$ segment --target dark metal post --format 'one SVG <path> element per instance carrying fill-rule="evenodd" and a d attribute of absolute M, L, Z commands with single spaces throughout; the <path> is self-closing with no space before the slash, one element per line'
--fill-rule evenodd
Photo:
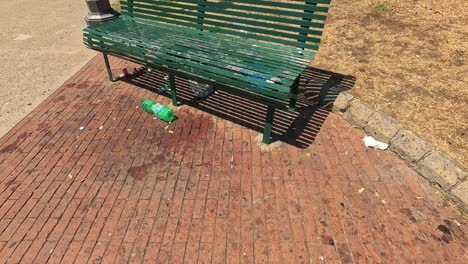
<path fill-rule="evenodd" d="M 290 102 L 289 107 L 293 110 L 295 109 L 297 100 L 297 96 L 299 89 L 300 75 L 299 75 L 294 82 L 291 89 L 290 98 Z"/>
<path fill-rule="evenodd" d="M 87 5 L 89 10 L 88 14 L 85 18 L 85 20 L 88 26 L 91 26 L 97 24 L 116 18 L 119 14 L 119 13 L 112 9 L 109 0 L 86 0 Z"/>
<path fill-rule="evenodd" d="M 108 78 L 110 82 L 114 82 L 112 73 L 109 62 L 108 55 L 105 53 L 103 53 L 104 59 L 105 64 L 108 76 Z"/>
<path fill-rule="evenodd" d="M 264 129 L 263 138 L 263 143 L 268 144 L 270 144 L 270 140 L 271 136 L 273 121 L 274 118 L 275 108 L 274 106 L 268 106 L 265 125 Z"/>

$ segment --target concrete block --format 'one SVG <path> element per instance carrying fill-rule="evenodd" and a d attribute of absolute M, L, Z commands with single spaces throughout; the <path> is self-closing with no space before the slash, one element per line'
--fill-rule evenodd
<path fill-rule="evenodd" d="M 366 131 L 367 135 L 371 136 L 380 141 L 385 143 L 389 143 L 399 130 L 402 129 L 402 125 L 395 119 L 384 113 L 379 111 L 372 114 L 369 118 L 369 121 L 366 126 L 364 130 Z"/>
<path fill-rule="evenodd" d="M 332 111 L 336 113 L 340 114 L 346 111 L 346 110 L 349 106 L 351 102 L 354 98 L 350 93 L 346 92 L 341 92 L 337 97 L 332 107 Z"/>
<path fill-rule="evenodd" d="M 416 168 L 417 172 L 421 174 L 425 178 L 431 182 L 439 184 L 443 190 L 447 190 L 459 182 L 463 180 L 467 177 L 468 173 L 462 166 L 452 159 L 446 154 L 442 152 L 437 151 L 430 154 L 418 163 Z"/>
<path fill-rule="evenodd" d="M 402 129 L 398 131 L 398 132 L 390 142 L 390 149 L 400 155 L 403 159 L 412 163 L 416 163 L 426 154 L 431 151 L 432 145 L 420 138 L 410 131 Z"/>
<path fill-rule="evenodd" d="M 358 126 L 362 128 L 364 128 L 369 120 L 369 118 L 375 111 L 371 106 L 359 100 L 352 100 L 349 106 L 343 116 L 343 118 L 349 122 Z"/>

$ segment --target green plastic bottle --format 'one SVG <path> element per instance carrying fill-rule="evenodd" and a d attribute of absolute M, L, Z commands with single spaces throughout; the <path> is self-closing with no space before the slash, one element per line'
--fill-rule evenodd
<path fill-rule="evenodd" d="M 154 114 L 153 110 L 152 109 L 153 105 L 154 105 L 157 103 L 149 99 L 144 99 L 141 104 L 142 107 L 147 113 Z"/>
<path fill-rule="evenodd" d="M 155 114 L 159 119 L 164 121 L 166 122 L 170 122 L 174 121 L 175 117 L 173 110 L 161 104 L 159 104 L 151 100 L 147 99 L 146 99 L 142 101 L 142 106 L 145 111 L 151 114 Z"/>

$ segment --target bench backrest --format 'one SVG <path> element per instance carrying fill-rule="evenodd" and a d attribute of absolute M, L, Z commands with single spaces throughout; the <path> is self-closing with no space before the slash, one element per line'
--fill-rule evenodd
<path fill-rule="evenodd" d="M 136 18 L 150 20 L 227 35 L 234 36 L 306 49 L 317 50 L 329 7 L 330 0 L 205 0 L 123 0 L 122 5 L 122 14 Z"/>

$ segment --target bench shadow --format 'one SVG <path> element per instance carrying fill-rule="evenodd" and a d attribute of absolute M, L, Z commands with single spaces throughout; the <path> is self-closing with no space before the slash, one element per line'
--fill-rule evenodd
<path fill-rule="evenodd" d="M 327 117 L 330 109 L 340 92 L 351 89 L 355 83 L 355 77 L 336 73 L 312 67 L 308 67 L 301 76 L 300 87 L 296 112 L 278 110 L 275 114 L 271 142 L 280 141 L 304 149 L 313 143 Z M 218 89 L 208 97 L 202 100 L 196 101 L 192 94 L 188 80 L 176 77 L 176 81 L 178 100 L 181 104 L 186 104 L 206 112 L 262 133 L 266 115 L 267 107 L 262 104 Z M 162 87 L 166 86 L 165 74 L 159 71 L 147 71 L 144 67 L 140 68 L 128 78 L 119 79 L 125 82 L 150 91 L 156 92 Z M 170 93 L 165 93 L 164 96 L 170 97 Z"/>

